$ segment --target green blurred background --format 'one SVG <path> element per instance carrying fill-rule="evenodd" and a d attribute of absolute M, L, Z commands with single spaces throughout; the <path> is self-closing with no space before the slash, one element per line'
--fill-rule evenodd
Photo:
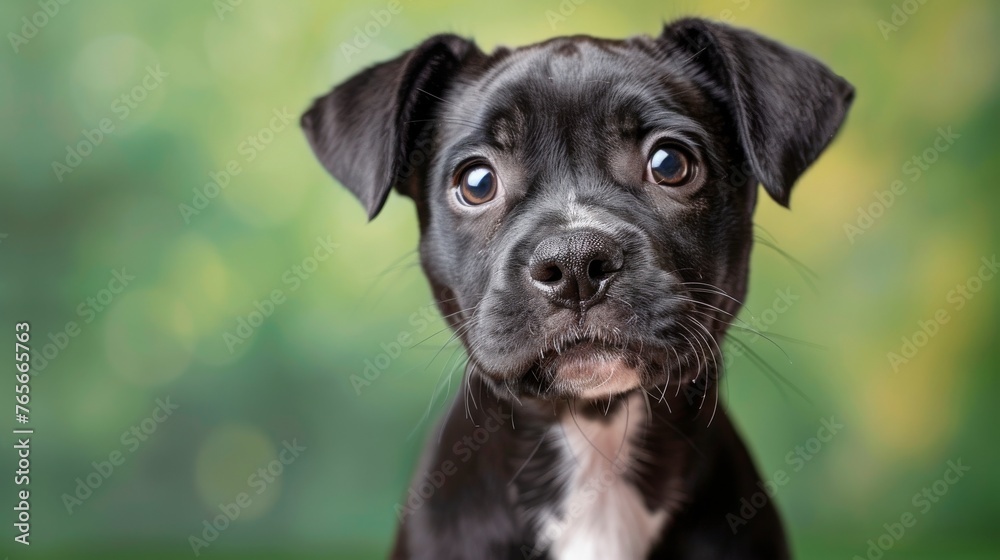
<path fill-rule="evenodd" d="M 12 338 L 15 321 L 31 321 L 35 369 L 32 385 L 32 546 L 13 544 L 14 457 L 9 431 L 2 437 L 3 552 L 12 558 L 187 558 L 193 555 L 189 538 L 245 491 L 253 501 L 200 555 L 215 558 L 379 558 L 387 551 L 395 524 L 394 504 L 402 497 L 422 443 L 458 384 L 446 382 L 461 353 L 448 339 L 415 261 L 416 226 L 410 201 L 393 196 L 380 218 L 367 225 L 361 206 L 320 169 L 295 123 L 273 117 L 285 111 L 295 119 L 313 97 L 370 63 L 394 56 L 434 33 L 448 31 L 474 37 L 485 50 L 579 32 L 610 37 L 658 33 L 663 21 L 690 14 L 732 21 L 811 53 L 854 83 L 859 94 L 841 136 L 797 185 L 790 212 L 761 197 L 756 221 L 765 240 L 754 251 L 748 321 L 755 321 L 779 346 L 736 332 L 754 354 L 731 342 L 725 396 L 766 477 L 785 470 L 790 481 L 776 492 L 799 558 L 853 558 L 909 511 L 917 518 L 884 558 L 997 558 L 996 523 L 1000 510 L 997 311 L 999 280 L 970 280 L 998 250 L 999 162 L 994 132 L 1000 122 L 1000 8 L 994 1 L 607 1 L 407 2 L 384 26 L 375 21 L 388 2 L 71 2 L 44 19 L 38 1 L 3 2 L 0 17 L 9 43 L 0 50 L 0 105 L 5 131 L 0 158 L 0 330 Z M 911 501 L 958 460 L 972 469 L 924 512 Z M 830 416 L 845 427 L 807 462 L 788 462 Z M 226 339 L 276 289 L 282 302 L 246 338 Z M 293 442 L 306 448 L 269 483 L 249 478 Z M 903 344 L 943 310 L 948 319 L 912 353 Z M 216 197 L 196 198 L 227 165 L 240 169 Z M 66 502 L 75 493 L 88 476 L 101 484 L 79 503 Z M 381 373 L 358 391 L 351 380 L 372 363 Z M 166 398 L 178 408 L 160 424 L 148 419 Z M 320 238 L 336 245 L 328 259 L 310 263 Z M 95 472 L 115 451 L 122 461 L 107 478 Z M 13 375 L 2 383 L 3 409 L 13 408 Z M 391 344 L 403 332 L 415 342 L 397 353 Z M 135 426 L 153 432 L 141 440 L 121 437 Z M 102 121 L 111 132 L 86 149 Z M 913 357 L 895 365 L 887 354 L 906 350 Z M 33 35 L 22 18 L 47 20 Z M 135 277 L 120 291 L 114 272 Z M 378 33 L 367 42 L 357 34 L 367 26 Z M 953 141 L 933 143 L 950 126 Z M 90 153 L 76 161 L 67 149 Z"/>

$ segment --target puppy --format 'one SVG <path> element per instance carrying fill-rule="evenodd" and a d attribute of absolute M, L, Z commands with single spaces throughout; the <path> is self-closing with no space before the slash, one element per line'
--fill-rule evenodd
<path fill-rule="evenodd" d="M 750 520 L 733 521 L 742 499 L 757 492 L 760 478 L 740 438 L 717 401 L 722 339 L 745 297 L 758 183 L 778 203 L 787 206 L 793 184 L 832 140 L 853 99 L 853 87 L 816 60 L 751 32 L 695 18 L 667 24 L 659 36 L 609 40 L 576 35 L 485 55 L 473 42 L 453 35 L 437 35 L 395 59 L 364 70 L 316 100 L 301 122 L 318 159 L 376 217 L 392 188 L 413 199 L 419 219 L 421 262 L 440 310 L 466 349 L 468 361 L 460 394 L 431 442 L 405 501 L 392 559 L 781 559 L 790 556 L 778 513 L 769 502 Z"/>

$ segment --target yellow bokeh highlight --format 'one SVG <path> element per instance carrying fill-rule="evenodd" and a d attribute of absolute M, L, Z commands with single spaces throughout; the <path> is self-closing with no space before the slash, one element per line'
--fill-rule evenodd
<path fill-rule="evenodd" d="M 240 424 L 230 424 L 214 428 L 202 442 L 195 462 L 195 479 L 199 497 L 202 503 L 213 515 L 220 514 L 219 504 L 234 504 L 242 492 L 250 497 L 250 506 L 241 509 L 237 522 L 260 518 L 273 506 L 281 494 L 281 476 L 274 477 L 269 474 L 262 476 L 258 469 L 266 469 L 277 456 L 277 448 L 262 431 L 254 427 Z"/>

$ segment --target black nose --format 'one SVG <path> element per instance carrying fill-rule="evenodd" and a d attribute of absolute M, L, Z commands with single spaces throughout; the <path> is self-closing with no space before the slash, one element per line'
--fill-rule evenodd
<path fill-rule="evenodd" d="M 604 298 L 609 281 L 623 267 L 623 252 L 620 245 L 608 236 L 592 231 L 581 231 L 551 237 L 544 240 L 537 246 L 529 262 L 529 273 L 536 287 L 555 303 L 568 308 L 588 307 Z"/>

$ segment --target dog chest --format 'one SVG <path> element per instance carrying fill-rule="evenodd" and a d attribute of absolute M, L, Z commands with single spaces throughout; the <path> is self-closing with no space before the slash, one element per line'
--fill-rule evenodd
<path fill-rule="evenodd" d="M 645 557 L 661 533 L 668 516 L 665 510 L 649 511 L 641 494 L 626 476 L 636 458 L 637 448 L 631 441 L 637 435 L 645 421 L 645 410 L 641 396 L 634 396 L 609 418 L 597 420 L 584 418 L 580 415 L 569 415 L 553 427 L 552 439 L 561 447 L 560 464 L 554 465 L 563 481 L 563 491 L 554 504 L 537 517 L 538 540 L 554 560 L 640 559 Z"/>

